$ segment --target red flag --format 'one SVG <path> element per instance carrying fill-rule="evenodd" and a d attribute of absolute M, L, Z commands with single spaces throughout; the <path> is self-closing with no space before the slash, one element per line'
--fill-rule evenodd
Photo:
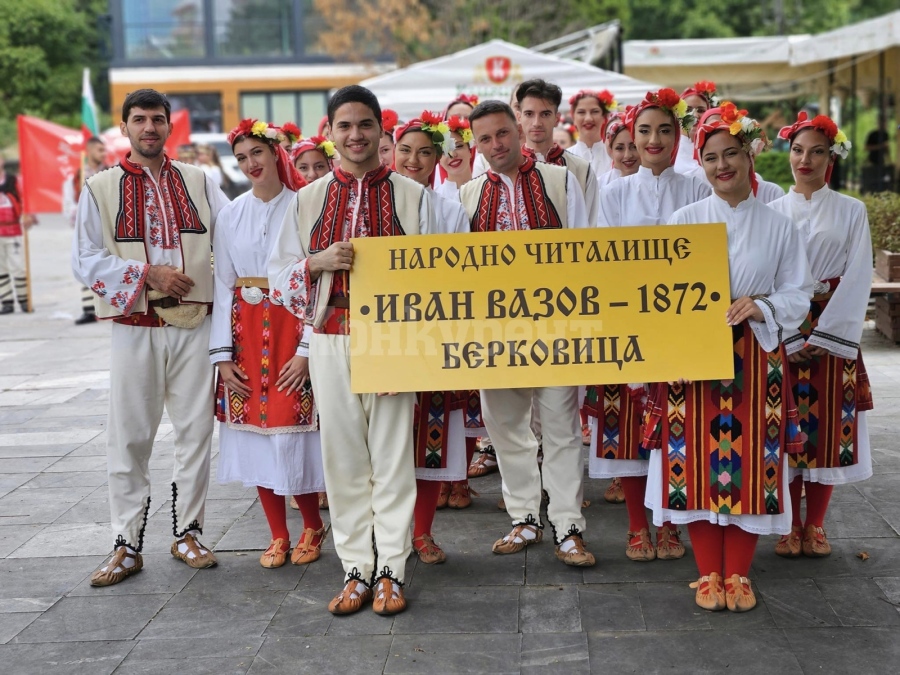
<path fill-rule="evenodd" d="M 63 212 L 63 185 L 78 173 L 84 142 L 81 132 L 42 119 L 20 115 L 17 117 L 20 155 L 20 172 L 22 180 L 22 191 L 23 209 L 24 213 Z"/>

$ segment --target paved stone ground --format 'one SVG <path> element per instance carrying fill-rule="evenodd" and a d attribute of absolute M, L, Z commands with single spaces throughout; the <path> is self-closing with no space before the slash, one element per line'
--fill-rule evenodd
<path fill-rule="evenodd" d="M 167 495 L 173 448 L 171 427 L 163 421 L 150 467 L 154 484 L 145 548 L 145 571 L 119 586 L 92 590 L 86 580 L 110 548 L 105 464 L 105 417 L 108 394 L 109 325 L 72 326 L 79 294 L 68 273 L 69 228 L 58 218 L 47 218 L 32 236 L 37 314 L 0 317 L 0 673 L 303 673 L 536 672 L 796 673 L 897 672 L 900 644 L 900 349 L 867 329 L 864 349 L 877 403 L 870 421 L 877 475 L 865 483 L 836 489 L 826 525 L 835 553 L 827 560 L 782 560 L 772 553 L 774 538 L 762 539 L 751 575 L 761 603 L 748 615 L 699 611 L 687 584 L 697 577 L 690 555 L 681 561 L 634 564 L 624 558 L 625 508 L 601 501 L 606 482 L 587 481 L 589 544 L 600 560 L 594 569 L 569 569 L 556 561 L 549 541 L 514 556 L 493 556 L 489 545 L 509 528 L 506 515 L 496 509 L 500 483 L 496 475 L 473 481 L 481 495 L 470 510 L 438 513 L 434 531 L 450 557 L 445 565 L 431 568 L 410 560 L 407 573 L 410 610 L 392 619 L 368 612 L 334 619 L 325 606 L 341 584 L 341 572 L 329 538 L 322 560 L 310 566 L 263 570 L 256 560 L 269 535 L 253 490 L 211 484 L 204 541 L 215 548 L 221 564 L 212 570 L 194 571 L 170 557 L 170 503 Z M 299 530 L 299 517 L 292 511 L 292 528 Z"/>

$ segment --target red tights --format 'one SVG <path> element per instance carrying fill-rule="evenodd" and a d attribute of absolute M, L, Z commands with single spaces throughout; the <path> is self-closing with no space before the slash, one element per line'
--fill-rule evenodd
<path fill-rule="evenodd" d="M 431 534 L 435 514 L 440 492 L 441 482 L 416 479 L 417 493 L 414 511 L 413 538 L 419 537 L 424 534 Z"/>
<path fill-rule="evenodd" d="M 271 489 L 258 486 L 258 495 L 269 525 L 273 539 L 282 539 L 289 542 L 290 537 L 287 525 L 285 497 L 274 493 Z M 319 512 L 317 492 L 295 496 L 303 519 L 304 529 L 319 530 L 324 525 Z"/>
<path fill-rule="evenodd" d="M 621 477 L 620 481 L 625 499 L 625 503 L 629 518 L 629 531 L 636 533 L 645 528 L 650 529 L 644 504 L 647 482 L 647 476 L 636 476 L 634 477 Z M 665 522 L 664 527 L 674 528 L 671 523 Z"/>
<path fill-rule="evenodd" d="M 734 525 L 722 526 L 704 521 L 691 522 L 687 526 L 696 563 L 700 576 L 706 576 L 713 572 L 721 574 L 726 578 L 736 574 L 744 577 L 748 576 L 758 539 L 758 535 L 749 533 Z"/>
<path fill-rule="evenodd" d="M 833 490 L 833 486 L 814 482 L 806 482 L 806 520 L 804 524 L 801 515 L 801 495 L 804 482 L 801 477 L 797 477 L 789 485 L 792 504 L 792 527 L 802 527 L 812 525 L 822 528 Z"/>

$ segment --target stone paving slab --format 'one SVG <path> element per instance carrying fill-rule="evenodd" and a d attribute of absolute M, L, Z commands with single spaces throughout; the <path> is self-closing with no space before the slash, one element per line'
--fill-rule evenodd
<path fill-rule="evenodd" d="M 217 484 L 215 440 L 203 542 L 217 551 L 218 567 L 195 571 L 172 557 L 171 475 L 174 462 L 174 433 L 167 416 L 161 421 L 150 461 L 151 499 L 141 573 L 116 587 L 91 588 L 88 577 L 111 550 L 106 476 L 109 325 L 72 326 L 79 290 L 67 275 L 70 228 L 50 218 L 34 231 L 34 247 L 45 253 L 35 261 L 35 315 L 2 317 L 0 334 L 0 675 L 204 673 L 569 673 L 743 673 L 896 672 L 900 653 L 900 351 L 868 327 L 862 342 L 877 407 L 868 416 L 875 476 L 860 484 L 836 487 L 825 525 L 834 550 L 831 558 L 786 560 L 773 555 L 774 537 L 762 537 L 750 575 L 760 604 L 747 614 L 709 613 L 696 607 L 689 584 L 697 578 L 692 558 L 636 564 L 624 558 L 627 509 L 602 501 L 607 481 L 585 480 L 587 542 L 599 561 L 595 568 L 568 568 L 557 562 L 549 528 L 544 541 L 510 557 L 491 554 L 491 544 L 509 530 L 509 516 L 497 508 L 501 479 L 496 473 L 471 482 L 479 494 L 469 510 L 438 512 L 433 531 L 449 557 L 445 565 L 425 566 L 412 556 L 405 567 L 409 611 L 395 617 L 378 617 L 368 607 L 353 617 L 333 617 L 325 607 L 341 585 L 342 571 L 329 535 L 319 562 L 265 571 L 257 561 L 270 536 L 253 487 Z M 289 528 L 295 537 L 303 526 L 298 512 L 289 511 Z"/>

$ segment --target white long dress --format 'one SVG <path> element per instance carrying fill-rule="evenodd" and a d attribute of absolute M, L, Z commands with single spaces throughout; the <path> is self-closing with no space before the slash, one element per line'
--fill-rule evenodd
<path fill-rule="evenodd" d="M 579 141 L 565 150 L 583 159 L 590 163 L 595 175 L 598 179 L 603 175 L 612 169 L 612 160 L 609 155 L 604 142 L 599 141 L 589 148 L 584 142 Z"/>
<path fill-rule="evenodd" d="M 808 341 L 812 345 L 826 349 L 832 354 L 847 359 L 856 359 L 870 293 L 873 268 L 871 238 L 865 205 L 857 199 L 832 191 L 827 185 L 812 194 L 810 201 L 792 189 L 786 196 L 768 205 L 792 219 L 798 230 L 807 255 L 814 280 L 841 279 Z M 833 485 L 857 482 L 872 476 L 871 450 L 865 411 L 857 411 L 857 463 L 846 467 L 810 469 L 791 469 L 791 477 L 802 476 L 803 480 Z M 785 331 L 785 349 L 790 354 L 803 348 L 803 340 L 791 340 L 799 331 Z"/>
<path fill-rule="evenodd" d="M 233 346 L 231 318 L 232 299 L 236 280 L 240 277 L 267 277 L 267 261 L 277 239 L 281 225 L 294 193 L 285 187 L 278 196 L 266 203 L 248 191 L 226 206 L 219 214 L 213 241 L 215 261 L 215 301 L 212 314 L 210 345 L 212 364 L 232 359 L 230 350 L 218 351 Z M 230 427 L 224 422 L 219 423 L 219 459 L 217 477 L 220 483 L 241 482 L 245 487 L 260 486 L 268 488 L 280 495 L 298 495 L 325 491 L 319 432 L 264 434 Z M 297 355 L 308 356 L 308 349 L 300 347 Z M 275 364 L 276 372 L 284 364 Z"/>
<path fill-rule="evenodd" d="M 686 224 L 726 222 L 728 237 L 729 272 L 732 298 L 765 294 L 767 302 L 756 301 L 764 315 L 764 322 L 748 321 L 763 350 L 772 351 L 778 348 L 782 332 L 800 327 L 808 310 L 813 284 L 799 234 L 789 219 L 751 196 L 734 208 L 715 194 L 708 198 L 679 210 L 670 219 L 670 224 Z M 790 533 L 792 515 L 788 485 L 788 463 L 782 454 L 783 484 L 778 496 L 781 513 L 773 515 L 729 515 L 707 510 L 673 510 L 662 507 L 663 485 L 662 450 L 652 450 L 644 505 L 653 510 L 653 523 L 660 527 L 665 521 L 680 525 L 701 520 L 720 525 L 734 524 L 757 535 Z"/>
<path fill-rule="evenodd" d="M 621 171 L 615 168 L 611 169 L 597 179 L 598 191 L 602 189 L 617 179 L 622 177 Z"/>
<path fill-rule="evenodd" d="M 663 225 L 676 210 L 706 197 L 711 191 L 708 184 L 675 172 L 670 166 L 657 177 L 648 168 L 640 167 L 637 173 L 616 179 L 600 190 L 599 223 L 601 227 L 655 225 Z M 597 457 L 597 446 L 600 435 L 599 420 L 591 416 L 590 421 L 592 429 L 589 457 L 589 477 L 594 478 L 609 478 L 647 475 L 650 461 L 639 459 L 606 459 Z"/>

